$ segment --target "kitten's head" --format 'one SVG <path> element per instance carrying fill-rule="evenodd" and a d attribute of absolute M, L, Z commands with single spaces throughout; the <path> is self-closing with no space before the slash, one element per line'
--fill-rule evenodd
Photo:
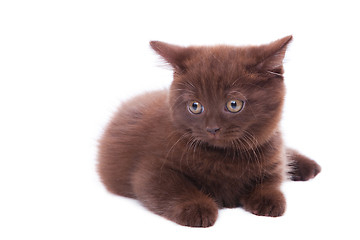
<path fill-rule="evenodd" d="M 256 46 L 236 47 L 223 45 L 210 47 L 182 47 L 155 41 L 150 43 L 153 49 L 167 61 L 174 68 L 174 78 L 170 90 L 169 100 L 173 122 L 181 132 L 191 134 L 191 137 L 212 146 L 225 148 L 240 145 L 245 148 L 252 147 L 266 141 L 277 128 L 281 115 L 285 91 L 283 79 L 283 69 L 282 62 L 285 54 L 286 48 L 293 37 L 289 36 L 266 45 Z"/>

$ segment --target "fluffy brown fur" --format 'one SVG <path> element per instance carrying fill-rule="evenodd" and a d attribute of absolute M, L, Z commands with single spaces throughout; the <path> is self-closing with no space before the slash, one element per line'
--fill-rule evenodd
<path fill-rule="evenodd" d="M 320 171 L 320 166 L 315 162 L 295 151 L 284 146 L 279 127 L 285 92 L 282 63 L 287 46 L 293 37 L 289 36 L 266 45 L 240 47 L 226 46 L 202 47 L 182 47 L 155 41 L 150 43 L 152 48 L 174 68 L 174 78 L 169 90 L 148 93 L 134 98 L 124 103 L 112 119 L 100 141 L 98 169 L 102 180 L 108 190 L 119 195 L 138 199 L 143 205 L 153 212 L 182 225 L 197 227 L 208 227 L 215 223 L 219 208 L 231 208 L 240 206 L 256 215 L 278 217 L 284 213 L 286 206 L 285 198 L 279 187 L 288 174 L 292 180 L 307 180 L 316 176 Z M 232 112 L 228 109 L 242 105 L 241 111 Z"/>

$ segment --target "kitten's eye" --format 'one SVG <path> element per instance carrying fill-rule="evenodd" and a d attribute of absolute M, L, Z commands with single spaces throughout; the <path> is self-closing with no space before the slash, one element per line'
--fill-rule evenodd
<path fill-rule="evenodd" d="M 202 113 L 204 109 L 202 105 L 199 102 L 195 101 L 191 101 L 188 106 L 190 112 L 194 114 L 198 114 Z"/>
<path fill-rule="evenodd" d="M 229 112 L 236 113 L 242 110 L 243 106 L 244 106 L 244 102 L 240 100 L 229 100 L 231 101 L 227 102 L 226 107 Z"/>

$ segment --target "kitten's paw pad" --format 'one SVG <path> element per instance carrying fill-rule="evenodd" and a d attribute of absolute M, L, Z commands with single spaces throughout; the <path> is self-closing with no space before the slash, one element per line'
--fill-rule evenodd
<path fill-rule="evenodd" d="M 270 196 L 264 196 L 250 200 L 250 202 L 244 206 L 245 209 L 250 212 L 256 215 L 261 216 L 278 217 L 283 215 L 285 211 L 286 207 L 286 202 L 284 197 L 280 192 L 279 194 Z"/>
<path fill-rule="evenodd" d="M 175 207 L 175 221 L 180 224 L 185 226 L 196 227 L 208 227 L 213 226 L 217 218 L 218 210 L 216 204 L 200 203 L 188 202 Z"/>
<path fill-rule="evenodd" d="M 293 171 L 289 174 L 291 174 L 291 180 L 296 181 L 306 181 L 311 179 L 318 175 L 321 171 L 321 167 L 315 161 L 311 160 L 306 160 L 308 161 L 300 161 L 295 165 Z"/>

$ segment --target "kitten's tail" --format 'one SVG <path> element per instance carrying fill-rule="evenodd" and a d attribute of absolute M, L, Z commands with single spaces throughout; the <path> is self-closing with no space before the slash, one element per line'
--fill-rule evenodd
<path fill-rule="evenodd" d="M 287 174 L 290 180 L 295 181 L 306 181 L 313 178 L 318 174 L 320 173 L 321 169 L 320 165 L 319 165 L 313 160 L 301 154 L 295 150 L 293 149 L 287 148 L 286 151 L 288 169 Z"/>

